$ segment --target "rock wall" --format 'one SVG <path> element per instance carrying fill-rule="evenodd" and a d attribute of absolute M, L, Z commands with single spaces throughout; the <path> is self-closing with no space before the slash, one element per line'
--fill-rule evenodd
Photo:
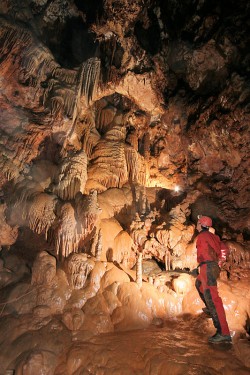
<path fill-rule="evenodd" d="M 165 321 L 187 314 L 199 314 L 202 307 L 194 287 L 194 280 L 187 272 L 196 266 L 195 227 L 198 213 L 212 217 L 216 231 L 229 246 L 230 254 L 220 279 L 219 286 L 231 330 L 243 334 L 249 331 L 249 243 L 249 78 L 248 25 L 249 5 L 243 0 L 236 2 L 157 0 L 116 1 L 40 0 L 3 0 L 0 5 L 0 201 L 0 296 L 0 335 L 3 339 L 0 350 L 0 373 L 14 368 L 18 374 L 60 374 L 77 370 L 77 357 L 70 348 L 73 341 L 86 342 L 97 334 L 163 325 Z"/>

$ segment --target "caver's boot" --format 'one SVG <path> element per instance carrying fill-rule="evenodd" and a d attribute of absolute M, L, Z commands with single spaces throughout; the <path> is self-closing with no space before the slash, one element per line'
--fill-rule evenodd
<path fill-rule="evenodd" d="M 232 343 L 232 340 L 230 335 L 223 335 L 217 332 L 216 334 L 211 337 L 210 337 L 208 341 L 211 343 Z"/>
<path fill-rule="evenodd" d="M 208 317 L 212 317 L 210 311 L 207 307 L 205 307 L 201 309 L 203 310 L 203 311 Z"/>

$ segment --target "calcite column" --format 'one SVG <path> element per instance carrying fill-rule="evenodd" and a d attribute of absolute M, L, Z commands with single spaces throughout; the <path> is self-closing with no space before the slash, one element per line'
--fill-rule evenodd
<path fill-rule="evenodd" d="M 142 286 L 142 253 L 139 253 L 138 256 L 136 266 L 136 282 L 138 285 L 140 289 Z"/>

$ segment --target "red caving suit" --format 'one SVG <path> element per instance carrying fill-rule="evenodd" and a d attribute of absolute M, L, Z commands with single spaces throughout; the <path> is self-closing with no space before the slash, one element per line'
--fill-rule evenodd
<path fill-rule="evenodd" d="M 199 264 L 200 271 L 195 284 L 201 298 L 210 311 L 213 321 L 213 323 L 219 334 L 226 335 L 230 335 L 230 334 L 222 301 L 219 296 L 217 286 L 217 279 L 220 273 L 220 268 L 218 264 L 221 264 L 226 258 L 227 246 L 221 242 L 219 237 L 205 229 L 200 232 L 197 237 L 196 247 L 197 249 L 197 260 Z"/>

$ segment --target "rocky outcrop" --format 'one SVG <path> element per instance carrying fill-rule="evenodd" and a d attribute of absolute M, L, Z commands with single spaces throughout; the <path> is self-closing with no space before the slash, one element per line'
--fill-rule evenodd
<path fill-rule="evenodd" d="M 230 247 L 230 255 L 220 283 L 230 322 L 235 329 L 244 331 L 249 313 L 247 283 L 249 276 L 249 116 L 249 83 L 248 20 L 249 6 L 244 0 L 215 2 L 210 0 L 197 1 L 127 0 L 80 1 L 76 0 L 3 0 L 0 5 L 0 199 L 0 245 L 2 249 L 0 266 L 1 298 L 0 330 L 5 348 L 1 353 L 2 372 L 13 365 L 18 373 L 29 374 L 33 365 L 34 372 L 53 374 L 64 350 L 68 357 L 56 373 L 62 373 L 66 365 L 76 370 L 75 357 L 69 346 L 72 340 L 84 341 L 97 334 L 162 324 L 163 320 L 184 313 L 196 314 L 200 310 L 195 295 L 193 278 L 182 274 L 196 266 L 195 227 L 198 213 L 211 216 L 217 232 Z M 146 275 L 143 271 L 145 262 L 157 262 L 159 266 Z M 47 346 L 46 337 L 55 331 L 66 349 L 53 338 Z M 5 352 L 13 345 L 16 349 L 4 359 Z M 7 334 L 6 325 L 11 327 L 11 336 Z"/>

